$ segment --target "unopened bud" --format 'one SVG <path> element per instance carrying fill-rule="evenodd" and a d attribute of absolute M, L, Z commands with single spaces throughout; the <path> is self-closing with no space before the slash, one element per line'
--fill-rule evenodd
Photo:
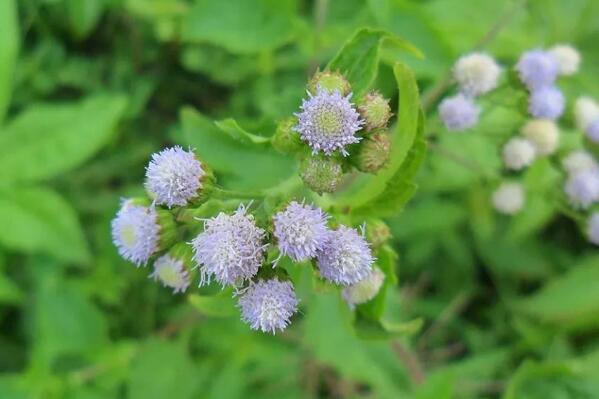
<path fill-rule="evenodd" d="M 391 237 L 391 231 L 387 224 L 381 220 L 375 219 L 376 220 L 371 220 L 366 223 L 366 238 L 371 244 L 373 248 L 378 248 L 385 244 Z"/>
<path fill-rule="evenodd" d="M 347 80 L 341 73 L 326 70 L 324 71 L 317 71 L 308 83 L 308 89 L 311 94 L 316 95 L 319 87 L 330 92 L 334 91 L 338 91 L 344 96 L 349 94 L 351 90 L 351 86 Z"/>
<path fill-rule="evenodd" d="M 342 166 L 339 161 L 331 157 L 314 156 L 306 159 L 302 162 L 300 169 L 300 175 L 305 185 L 319 194 L 326 193 L 332 193 L 336 191 L 338 186 L 341 181 L 343 174 Z"/>
<path fill-rule="evenodd" d="M 387 163 L 390 157 L 391 145 L 391 139 L 388 133 L 382 132 L 378 132 L 360 142 L 359 151 L 356 157 L 356 165 L 359 170 L 366 173 L 375 173 L 382 169 Z"/>
<path fill-rule="evenodd" d="M 367 131 L 372 131 L 372 130 L 386 127 L 392 114 L 389 104 L 389 100 L 384 98 L 378 91 L 373 91 L 364 96 L 358 108 L 358 110 L 361 116 L 365 121 L 365 127 Z"/>
<path fill-rule="evenodd" d="M 293 129 L 298 123 L 297 117 L 289 117 L 280 121 L 277 126 L 275 133 L 272 138 L 272 146 L 279 152 L 285 154 L 292 154 L 298 151 L 302 148 L 303 144 L 298 133 Z"/>

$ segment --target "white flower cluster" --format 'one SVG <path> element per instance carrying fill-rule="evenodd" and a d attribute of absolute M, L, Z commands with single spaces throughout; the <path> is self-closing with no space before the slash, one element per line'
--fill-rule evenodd
<path fill-rule="evenodd" d="M 588 140 L 595 144 L 599 144 L 599 104 L 593 98 L 586 96 L 582 96 L 576 100 L 574 112 L 576 121 L 578 128 L 584 131 Z"/>

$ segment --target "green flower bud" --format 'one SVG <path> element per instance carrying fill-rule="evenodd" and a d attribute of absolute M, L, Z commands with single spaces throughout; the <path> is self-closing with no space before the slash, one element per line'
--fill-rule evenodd
<path fill-rule="evenodd" d="M 295 153 L 301 149 L 303 145 L 299 135 L 293 128 L 297 125 L 298 121 L 296 117 L 289 117 L 282 120 L 278 123 L 276 131 L 272 138 L 272 146 L 279 152 L 285 154 L 291 154 Z"/>
<path fill-rule="evenodd" d="M 356 157 L 356 165 L 359 170 L 366 173 L 375 173 L 382 169 L 387 163 L 390 157 L 391 145 L 391 139 L 389 134 L 385 132 L 378 132 L 366 138 L 360 143 L 359 150 Z"/>
<path fill-rule="evenodd" d="M 360 103 L 358 110 L 361 116 L 365 121 L 365 128 L 368 132 L 373 130 L 386 127 L 392 114 L 389 104 L 389 100 L 384 98 L 378 91 L 372 91 L 364 96 Z"/>
<path fill-rule="evenodd" d="M 391 237 L 391 233 L 390 229 L 387 224 L 382 221 L 383 220 L 375 219 L 367 222 L 366 225 L 366 238 L 371 244 L 374 249 L 378 248 L 385 244 Z"/>
<path fill-rule="evenodd" d="M 316 156 L 305 159 L 300 166 L 300 175 L 305 185 L 319 194 L 335 192 L 342 178 L 343 174 L 342 166 L 335 158 Z"/>
<path fill-rule="evenodd" d="M 340 72 L 322 71 L 317 71 L 308 83 L 308 89 L 311 94 L 316 95 L 319 87 L 328 91 L 339 91 L 344 96 L 348 95 L 351 90 L 351 86 L 344 76 Z"/>

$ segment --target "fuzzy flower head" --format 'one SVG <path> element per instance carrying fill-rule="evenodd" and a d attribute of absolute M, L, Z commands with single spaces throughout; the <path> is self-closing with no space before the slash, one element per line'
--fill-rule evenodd
<path fill-rule="evenodd" d="M 599 117 L 599 105 L 593 98 L 586 96 L 582 96 L 577 99 L 575 103 L 574 111 L 577 127 L 581 130 L 586 130 L 589 124 Z"/>
<path fill-rule="evenodd" d="M 264 251 L 266 246 L 263 242 L 266 232 L 262 229 L 257 227 L 252 216 L 246 214 L 246 208 L 242 206 L 231 215 L 220 212 L 216 217 L 204 221 L 204 230 L 191 242 L 194 253 L 193 258 L 199 266 L 201 275 L 200 285 L 209 283 L 212 277 L 221 285 L 235 285 L 251 278 L 256 274 L 264 259 Z"/>
<path fill-rule="evenodd" d="M 373 268 L 372 272 L 362 280 L 343 289 L 342 296 L 348 305 L 352 308 L 356 305 L 368 302 L 376 296 L 380 290 L 383 284 L 386 275 L 378 268 Z"/>
<path fill-rule="evenodd" d="M 458 83 L 462 92 L 471 96 L 477 96 L 488 92 L 494 89 L 497 85 L 499 77 L 501 73 L 501 69 L 494 59 L 487 54 L 481 53 L 472 53 L 459 58 L 454 67 L 453 71 L 454 77 Z"/>
<path fill-rule="evenodd" d="M 185 206 L 189 201 L 197 196 L 199 191 L 202 187 L 202 179 L 205 174 L 205 172 L 200 161 L 196 159 L 195 154 L 190 151 L 184 151 L 179 145 L 154 154 L 146 170 L 146 188 L 155 199 L 157 204 L 163 204 L 169 207 L 176 206 Z"/>
<path fill-rule="evenodd" d="M 587 127 L 585 130 L 585 133 L 589 140 L 593 142 L 594 143 L 599 144 L 599 117 L 598 117 L 592 121 Z"/>
<path fill-rule="evenodd" d="M 581 59 L 580 53 L 575 48 L 570 45 L 564 44 L 553 46 L 549 51 L 557 60 L 559 68 L 559 75 L 569 76 L 574 74 L 578 72 Z"/>
<path fill-rule="evenodd" d="M 594 244 L 598 246 L 599 246 L 599 212 L 594 212 L 590 217 L 588 221 L 587 228 L 587 234 L 590 241 Z"/>
<path fill-rule="evenodd" d="M 492 196 L 492 203 L 494 207 L 498 212 L 509 215 L 513 215 L 519 212 L 522 208 L 525 202 L 525 193 L 521 184 L 517 183 L 504 182 L 495 190 Z"/>
<path fill-rule="evenodd" d="M 575 173 L 569 176 L 564 187 L 564 190 L 572 206 L 581 209 L 588 209 L 594 202 L 599 201 L 599 171 L 592 169 Z"/>
<path fill-rule="evenodd" d="M 158 223 L 158 218 L 156 210 L 152 207 L 148 207 L 137 205 L 131 200 L 125 200 L 112 223 L 112 239 L 117 248 L 120 255 L 125 259 L 132 262 L 138 266 L 146 264 L 152 254 L 158 250 L 160 235 L 160 227 Z"/>
<path fill-rule="evenodd" d="M 556 80 L 559 70 L 558 60 L 549 52 L 538 49 L 523 53 L 516 66 L 516 69 L 522 82 L 531 90 L 538 89 L 543 87 L 552 85 Z"/>
<path fill-rule="evenodd" d="M 260 280 L 250 285 L 247 289 L 240 297 L 238 301 L 238 305 L 241 310 L 243 321 L 250 325 L 251 329 L 275 334 L 277 330 L 282 331 L 289 325 L 291 316 L 297 311 L 298 301 L 292 284 L 288 281 L 280 281 L 276 278 L 268 280 Z"/>
<path fill-rule="evenodd" d="M 300 176 L 305 185 L 319 194 L 328 193 L 332 193 L 336 191 L 343 178 L 343 171 L 341 163 L 332 157 L 318 156 L 306 158 L 300 165 Z"/>
<path fill-rule="evenodd" d="M 544 118 L 554 120 L 561 116 L 565 107 L 565 99 L 562 92 L 557 87 L 548 86 L 533 90 L 529 99 L 529 113 L 536 118 Z"/>
<path fill-rule="evenodd" d="M 335 151 L 339 149 L 344 156 L 349 155 L 344 146 L 359 142 L 360 138 L 355 135 L 364 123 L 350 101 L 351 93 L 345 97 L 338 91 L 329 91 L 319 88 L 315 96 L 309 93 L 309 98 L 302 103 L 301 112 L 296 114 L 299 121 L 295 129 L 300 135 L 301 139 L 309 144 L 314 153 L 321 151 L 327 155 L 331 155 Z"/>
<path fill-rule="evenodd" d="M 577 150 L 570 153 L 566 156 L 562 162 L 562 166 L 569 174 L 573 174 L 581 171 L 595 169 L 599 169 L 599 164 L 595 160 L 593 156 L 588 152 L 584 150 Z"/>
<path fill-rule="evenodd" d="M 317 256 L 317 263 L 321 276 L 328 281 L 345 286 L 357 283 L 370 274 L 374 260 L 369 243 L 354 229 L 341 225 L 335 230 L 330 232 L 329 237 L 326 244 Z"/>
<path fill-rule="evenodd" d="M 190 278 L 189 273 L 186 269 L 183 261 L 174 257 L 169 254 L 167 254 L 158 258 L 154 263 L 154 271 L 149 277 L 162 283 L 166 287 L 172 288 L 174 293 L 181 293 L 185 292 L 190 283 Z"/>
<path fill-rule="evenodd" d="M 503 148 L 503 158 L 506 168 L 514 170 L 519 170 L 530 165 L 534 160 L 536 155 L 534 146 L 529 139 L 514 137 L 507 142 Z"/>
<path fill-rule="evenodd" d="M 303 204 L 293 201 L 283 211 L 279 212 L 273 217 L 274 225 L 274 236 L 276 237 L 281 254 L 289 256 L 294 262 L 301 262 L 315 257 L 318 250 L 322 248 L 326 242 L 329 231 L 327 227 L 327 222 L 328 216 L 319 208 L 312 206 Z"/>
<path fill-rule="evenodd" d="M 553 153 L 556 151 L 559 141 L 559 130 L 557 125 L 554 121 L 547 119 L 536 119 L 527 122 L 521 129 L 521 134 L 529 140 L 533 144 L 538 155 L 548 155 Z"/>
<path fill-rule="evenodd" d="M 448 130 L 457 131 L 465 130 L 474 126 L 478 123 L 479 115 L 480 111 L 479 107 L 474 104 L 472 100 L 461 94 L 456 95 L 456 96 L 444 99 L 439 106 L 439 114 L 445 126 Z"/>

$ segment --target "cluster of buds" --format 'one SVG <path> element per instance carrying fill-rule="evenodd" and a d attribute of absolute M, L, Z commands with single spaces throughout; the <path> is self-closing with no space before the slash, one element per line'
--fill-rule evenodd
<path fill-rule="evenodd" d="M 365 173 L 376 173 L 388 163 L 392 143 L 388 127 L 392 114 L 388 99 L 377 91 L 368 92 L 353 103 L 351 85 L 341 73 L 326 70 L 316 72 L 307 85 L 307 98 L 303 100 L 298 113 L 280 122 L 272 141 L 274 147 L 281 152 L 288 154 L 295 154 L 302 158 L 300 174 L 306 186 L 319 194 L 335 192 L 339 187 L 344 175 L 353 168 Z"/>
<path fill-rule="evenodd" d="M 285 202 L 269 220 L 259 220 L 242 204 L 232 213 L 221 212 L 208 219 L 180 220 L 179 216 L 187 211 L 190 215 L 207 200 L 214 189 L 215 179 L 209 169 L 192 150 L 187 151 L 179 147 L 171 147 L 153 155 L 147 168 L 145 184 L 148 199 L 125 199 L 112 222 L 112 237 L 120 255 L 138 266 L 153 265 L 149 277 L 178 293 L 185 293 L 196 278 L 200 287 L 215 282 L 221 286 L 233 288 L 243 320 L 253 329 L 274 333 L 285 329 L 298 308 L 299 300 L 285 268 L 277 267 L 281 258 L 287 257 L 294 263 L 311 262 L 317 273 L 328 282 L 349 289 L 365 280 L 382 281 L 381 273 L 374 264 L 375 258 L 363 231 L 334 222 L 332 217 L 316 206 L 294 201 Z M 369 290 L 367 294 L 345 296 L 350 306 L 372 299 L 383 283 L 363 283 Z M 385 240 L 379 237 L 377 246 Z"/>

